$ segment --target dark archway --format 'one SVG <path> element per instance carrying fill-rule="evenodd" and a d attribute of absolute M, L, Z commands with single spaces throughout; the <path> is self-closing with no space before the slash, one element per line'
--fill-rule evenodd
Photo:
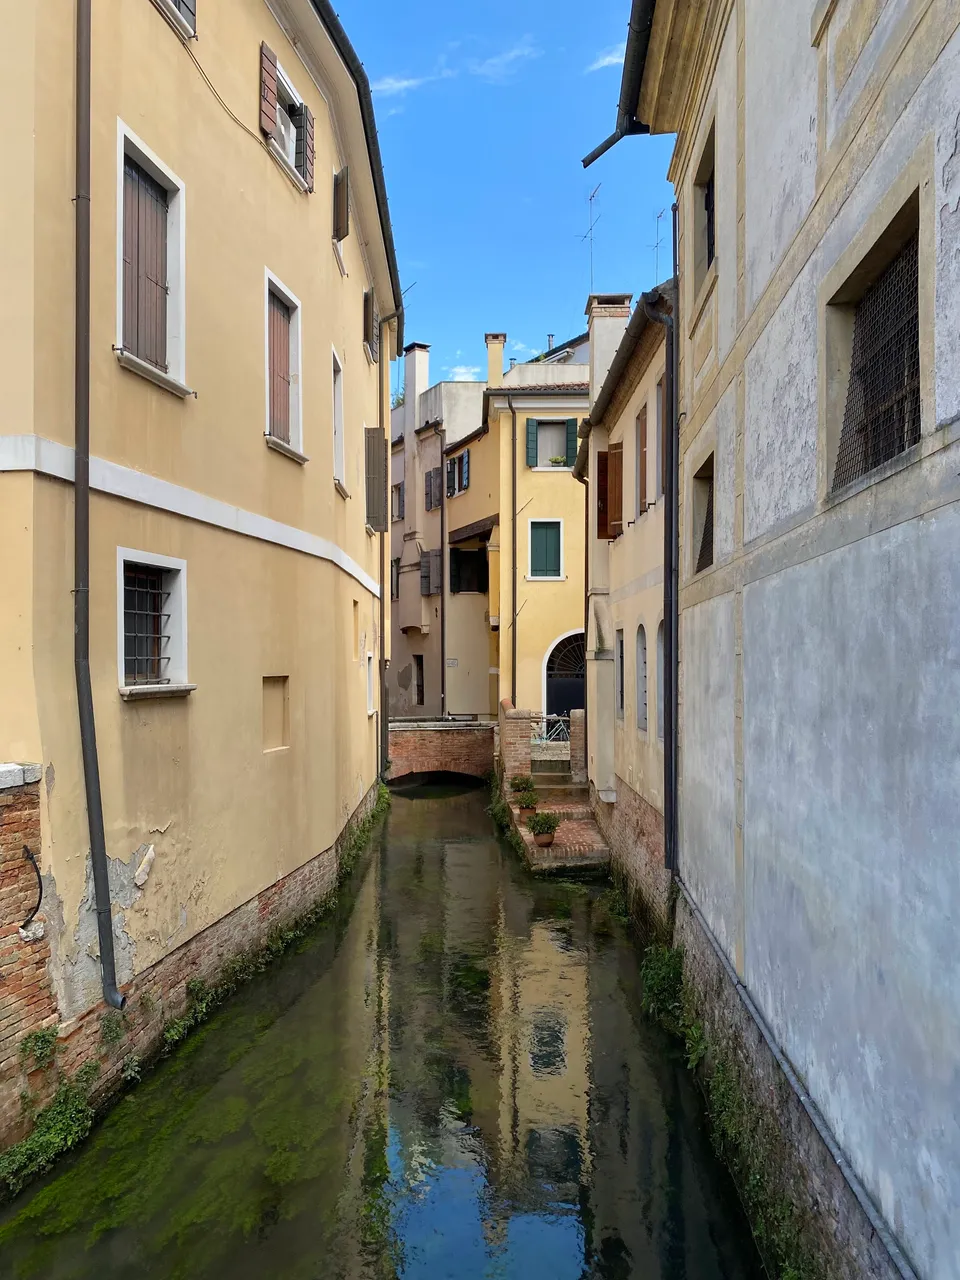
<path fill-rule="evenodd" d="M 585 639 L 583 631 L 566 637 L 558 642 L 548 657 L 546 672 L 546 715 L 568 716 L 572 710 L 585 708 Z"/>

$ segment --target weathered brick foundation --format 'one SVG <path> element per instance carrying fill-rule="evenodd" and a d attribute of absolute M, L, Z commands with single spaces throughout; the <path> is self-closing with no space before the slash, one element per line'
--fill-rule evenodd
<path fill-rule="evenodd" d="M 494 725 L 490 723 L 465 724 L 461 722 L 425 721 L 421 722 L 392 722 L 389 731 L 389 780 L 393 782 L 410 775 L 444 772 L 457 773 L 482 779 L 489 775 L 494 765 Z"/>
<path fill-rule="evenodd" d="M 611 851 L 613 877 L 625 896 L 642 940 L 669 941 L 673 926 L 671 908 L 671 877 L 664 864 L 663 815 L 618 776 L 616 780 L 617 800 L 615 804 L 603 803 L 591 783 L 590 800 L 595 819 Z"/>
<path fill-rule="evenodd" d="M 531 771 L 531 713 L 527 711 L 517 711 L 508 699 L 503 699 L 499 709 L 499 751 L 502 774 L 507 778 L 520 774 L 529 775 Z"/>
<path fill-rule="evenodd" d="M 59 1024 L 59 1014 L 47 966 L 49 943 L 22 943 L 17 925 L 36 901 L 36 876 L 22 854 L 23 832 L 31 833 L 39 847 L 39 797 L 36 783 L 9 800 L 10 792 L 0 790 L 0 943 L 3 959 L 0 968 L 0 1149 L 22 1138 L 30 1126 L 21 1106 L 21 1093 L 29 1093 L 34 1106 L 41 1107 L 50 1100 L 61 1078 L 70 1077 L 87 1061 L 96 1060 L 101 1068 L 93 1093 L 94 1101 L 103 1102 L 120 1086 L 124 1060 L 133 1055 L 144 1061 L 157 1052 L 166 1023 L 182 1015 L 188 1004 L 187 983 L 196 979 L 212 985 L 230 960 L 263 944 L 274 929 L 289 924 L 331 893 L 337 885 L 344 855 L 356 829 L 376 806 L 378 786 L 368 792 L 335 844 L 180 946 L 122 989 L 127 1002 L 121 1020 L 101 1002 L 60 1026 L 54 1064 L 41 1070 L 20 1052 L 23 1039 L 29 1032 Z M 32 896 L 21 863 L 33 880 Z"/>
<path fill-rule="evenodd" d="M 578 784 L 587 784 L 586 740 L 586 718 L 584 709 L 573 709 L 570 715 L 570 767 L 573 783 Z"/>

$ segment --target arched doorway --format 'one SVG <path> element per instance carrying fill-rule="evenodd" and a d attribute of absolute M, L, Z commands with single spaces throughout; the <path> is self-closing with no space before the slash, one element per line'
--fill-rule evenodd
<path fill-rule="evenodd" d="M 546 667 L 546 715 L 568 716 L 573 709 L 582 709 L 585 705 L 585 637 L 582 631 L 567 636 L 558 641 L 548 656 Z"/>

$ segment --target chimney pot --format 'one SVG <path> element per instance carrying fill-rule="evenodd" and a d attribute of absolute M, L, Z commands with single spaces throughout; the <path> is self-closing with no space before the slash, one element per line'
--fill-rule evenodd
<path fill-rule="evenodd" d="M 548 350 L 552 350 L 554 346 L 554 342 L 555 334 L 548 334 L 547 337 Z"/>

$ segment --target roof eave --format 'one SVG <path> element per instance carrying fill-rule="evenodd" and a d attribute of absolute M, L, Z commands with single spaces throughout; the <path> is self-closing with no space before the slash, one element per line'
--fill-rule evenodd
<path fill-rule="evenodd" d="M 637 119 L 636 114 L 650 43 L 656 0 L 633 0 L 628 30 L 616 124 L 614 132 L 582 160 L 584 169 L 591 165 L 624 137 L 651 133 L 650 125 Z"/>

